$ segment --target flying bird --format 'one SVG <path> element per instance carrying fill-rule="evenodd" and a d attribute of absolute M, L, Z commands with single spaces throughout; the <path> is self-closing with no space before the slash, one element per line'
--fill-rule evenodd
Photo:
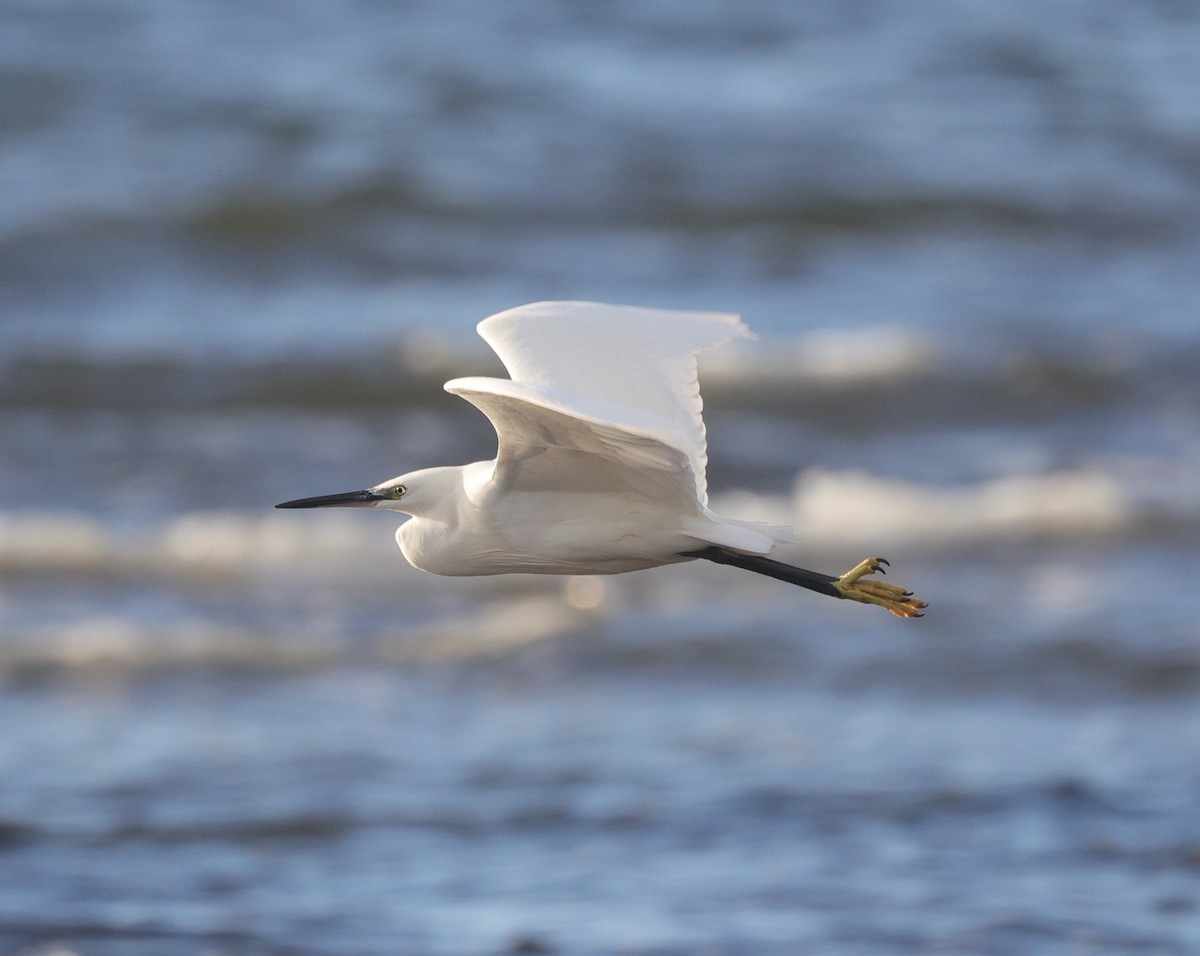
<path fill-rule="evenodd" d="M 718 515 L 708 508 L 706 435 L 697 372 L 697 353 L 750 334 L 738 316 L 580 302 L 540 302 L 511 309 L 484 319 L 476 329 L 502 360 L 511 378 L 469 377 L 452 379 L 443 387 L 476 406 L 490 421 L 499 437 L 496 460 L 414 471 L 359 491 L 298 499 L 278 504 L 277 508 L 364 507 L 409 514 L 395 535 L 404 557 L 419 570 L 442 575 L 485 575 L 505 573 L 611 574 L 700 559 L 752 571 L 837 598 L 877 605 L 902 618 L 920 617 L 927 604 L 902 587 L 877 579 L 889 562 L 871 556 L 840 576 L 805 570 L 768 557 L 789 535 L 786 531 Z"/>

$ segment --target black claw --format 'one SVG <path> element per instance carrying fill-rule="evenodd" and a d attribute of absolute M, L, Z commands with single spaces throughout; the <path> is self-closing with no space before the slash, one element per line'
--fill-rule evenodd
<path fill-rule="evenodd" d="M 910 598 L 914 596 L 914 592 L 906 590 L 903 593 L 902 597 L 906 598 Z"/>
<path fill-rule="evenodd" d="M 886 566 L 890 566 L 890 562 L 886 559 L 880 558 L 876 558 L 877 562 L 882 565 Z"/>

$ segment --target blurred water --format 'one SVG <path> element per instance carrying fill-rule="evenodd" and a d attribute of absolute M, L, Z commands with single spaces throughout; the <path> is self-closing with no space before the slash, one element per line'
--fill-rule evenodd
<path fill-rule="evenodd" d="M 0 829 L 0 952 L 29 954 L 501 953 L 656 954 L 1192 953 L 1200 949 L 1200 596 L 1192 575 L 1200 538 L 1200 269 L 1200 13 L 1185 4 L 740 3 L 470 4 L 154 4 L 143 0 L 15 0 L 0 7 Z M 381 515 L 271 512 L 274 501 L 372 483 L 418 467 L 491 457 L 494 437 L 483 417 L 439 388 L 452 375 L 499 370 L 471 328 L 486 313 L 548 297 L 741 311 L 761 341 L 710 356 L 702 368 L 715 508 L 799 528 L 796 563 L 835 572 L 878 552 L 933 608 L 917 625 L 717 567 L 683 566 L 602 580 L 431 578 L 406 566 Z"/>

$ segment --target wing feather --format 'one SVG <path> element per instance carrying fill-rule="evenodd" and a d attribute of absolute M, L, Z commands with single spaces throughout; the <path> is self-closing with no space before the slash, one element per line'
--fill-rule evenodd
<path fill-rule="evenodd" d="M 469 401 L 487 416 L 497 433 L 499 446 L 494 479 L 500 485 L 518 484 L 524 490 L 633 494 L 683 515 L 702 513 L 691 457 L 681 446 L 686 441 L 680 430 L 657 415 L 592 397 L 572 395 L 551 387 L 484 377 L 470 377 L 448 381 L 444 389 Z"/>
<path fill-rule="evenodd" d="M 538 302 L 499 313 L 481 321 L 477 330 L 502 360 L 513 381 L 560 390 L 652 415 L 669 423 L 672 443 L 689 458 L 700 504 L 707 504 L 706 439 L 697 371 L 696 353 L 750 334 L 736 314 L 679 311 L 583 302 Z"/>

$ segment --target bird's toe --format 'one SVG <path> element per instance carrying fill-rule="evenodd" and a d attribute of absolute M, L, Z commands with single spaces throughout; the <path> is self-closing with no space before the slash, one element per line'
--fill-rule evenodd
<path fill-rule="evenodd" d="M 883 559 L 872 557 L 866 559 L 835 581 L 834 585 L 842 598 L 883 607 L 894 615 L 905 618 L 921 617 L 927 605 L 925 601 L 915 598 L 911 591 L 902 586 L 870 578 L 873 573 L 884 573 L 884 566 L 889 563 Z"/>

